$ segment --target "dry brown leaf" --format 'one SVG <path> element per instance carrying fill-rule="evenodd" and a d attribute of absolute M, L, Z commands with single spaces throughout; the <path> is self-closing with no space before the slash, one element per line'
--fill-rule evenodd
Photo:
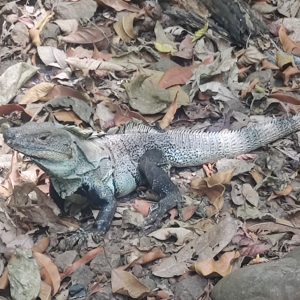
<path fill-rule="evenodd" d="M 291 40 L 289 36 L 288 37 L 287 32 L 283 25 L 282 24 L 279 30 L 279 38 L 285 52 L 286 51 L 287 53 L 291 53 L 297 56 L 300 56 L 300 45 Z"/>
<path fill-rule="evenodd" d="M 151 208 L 151 203 L 145 200 L 137 199 L 136 199 L 132 205 L 132 206 L 137 212 L 141 213 L 144 217 L 148 216 L 150 208 Z"/>
<path fill-rule="evenodd" d="M 103 247 L 98 247 L 94 249 L 93 249 L 86 253 L 86 255 L 85 255 L 75 262 L 70 266 L 66 268 L 66 269 L 61 275 L 61 280 L 62 280 L 67 277 L 74 273 L 78 268 L 94 259 L 96 256 L 104 251 Z"/>
<path fill-rule="evenodd" d="M 44 27 L 51 19 L 54 15 L 54 14 L 52 11 L 51 13 L 47 13 L 43 19 L 39 22 L 32 28 L 29 30 L 29 34 L 32 41 L 32 44 L 37 47 L 41 45 L 40 34 L 42 31 Z"/>
<path fill-rule="evenodd" d="M 91 27 L 87 27 L 85 28 L 81 28 L 76 31 L 76 32 L 72 33 L 67 36 L 62 37 L 62 40 L 68 43 L 79 44 L 93 44 L 98 43 L 104 41 L 108 41 L 109 37 L 111 36 L 111 32 L 109 28 L 107 27 L 95 27 L 89 28 Z"/>
<path fill-rule="evenodd" d="M 198 178 L 194 179 L 191 183 L 192 188 L 197 190 L 206 195 L 209 199 L 212 205 L 214 206 L 215 210 L 210 213 L 215 214 L 223 207 L 224 201 L 223 195 L 225 190 L 225 184 L 229 184 L 232 178 L 234 173 L 234 169 L 223 172 L 219 172 L 214 174 L 210 177 L 202 178 Z"/>
<path fill-rule="evenodd" d="M 230 274 L 232 270 L 232 262 L 233 260 L 238 258 L 240 255 L 238 251 L 234 251 L 230 252 L 227 252 L 222 255 L 217 261 L 212 258 L 204 261 L 200 261 L 195 263 L 191 268 L 199 274 L 205 276 L 205 277 L 211 275 L 218 274 L 222 276 L 222 277 L 226 276 Z"/>
<path fill-rule="evenodd" d="M 135 276 L 130 273 L 119 268 L 120 269 L 113 269 L 111 273 L 111 278 L 112 292 L 128 296 L 134 299 L 140 298 L 144 298 L 150 291 L 150 289 L 138 280 Z"/>
<path fill-rule="evenodd" d="M 264 176 L 256 169 L 252 169 L 250 172 L 250 174 L 253 178 L 256 184 L 259 184 L 263 182 Z"/>
<path fill-rule="evenodd" d="M 164 129 L 168 127 L 170 125 L 174 118 L 174 116 L 176 112 L 178 107 L 177 106 L 177 94 L 176 97 L 169 107 L 167 111 L 162 120 L 159 121 L 159 124 L 162 129 Z"/>
<path fill-rule="evenodd" d="M 57 110 L 59 111 L 54 111 L 53 114 L 57 120 L 61 122 L 72 123 L 76 124 L 78 127 L 83 122 L 73 111 Z"/>
<path fill-rule="evenodd" d="M 122 25 L 125 32 L 131 39 L 135 39 L 137 35 L 137 34 L 134 29 L 133 24 L 134 20 L 137 16 L 137 14 L 133 13 L 126 13 L 122 18 Z"/>
<path fill-rule="evenodd" d="M 57 266 L 53 263 L 49 257 L 41 253 L 37 252 L 33 252 L 33 255 L 37 262 L 40 268 L 41 278 L 50 286 L 51 286 L 52 291 L 52 295 L 55 295 L 58 291 L 60 287 L 60 282 L 61 280 L 59 272 Z"/>
<path fill-rule="evenodd" d="M 32 251 L 35 252 L 44 253 L 47 249 L 50 244 L 50 239 L 49 237 L 45 237 L 45 238 L 40 239 L 37 243 L 36 242 L 32 248 Z"/>
<path fill-rule="evenodd" d="M 123 27 L 122 17 L 120 17 L 120 19 L 116 22 L 113 24 L 113 27 L 118 36 L 126 43 L 129 43 L 131 40 L 131 38 L 132 37 L 128 36 Z"/>
<path fill-rule="evenodd" d="M 158 259 L 162 258 L 166 256 L 162 250 L 158 248 L 154 248 L 149 252 L 141 256 L 130 263 L 127 268 L 132 267 L 135 265 L 143 265 L 154 261 Z"/>
<path fill-rule="evenodd" d="M 290 78 L 291 77 L 295 75 L 299 75 L 300 74 L 300 70 L 296 67 L 291 66 L 287 67 L 282 73 L 285 87 L 286 86 L 288 86 Z"/>
<path fill-rule="evenodd" d="M 39 299 L 44 300 L 50 300 L 52 299 L 51 290 L 51 286 L 49 285 L 44 281 L 43 282 L 42 280 L 41 285 L 39 296 Z"/>
<path fill-rule="evenodd" d="M 44 96 L 44 100 L 47 101 L 53 99 L 57 97 L 72 97 L 83 100 L 87 100 L 87 96 L 77 90 L 70 87 L 65 86 L 61 85 L 56 85 L 52 90 L 51 89 L 45 98 Z"/>
<path fill-rule="evenodd" d="M 53 88 L 54 88 L 55 84 L 48 82 L 43 82 L 36 85 L 29 89 L 19 102 L 19 104 L 26 104 L 35 102 L 39 100 L 43 100 L 43 96 L 44 97 L 49 93 L 50 93 Z"/>
<path fill-rule="evenodd" d="M 8 270 L 6 266 L 0 278 L 0 290 L 3 290 L 7 288 L 9 283 L 8 274 Z"/>
<path fill-rule="evenodd" d="M 268 70 L 266 69 L 274 70 L 278 70 L 279 68 L 279 67 L 266 59 L 263 59 L 261 62 L 261 70 Z"/>
<path fill-rule="evenodd" d="M 172 86 L 185 84 L 192 76 L 193 74 L 193 70 L 197 68 L 199 66 L 195 64 L 186 67 L 176 66 L 167 70 L 161 78 L 159 82 L 159 87 L 164 88 L 168 88 Z"/>
<path fill-rule="evenodd" d="M 269 95 L 271 96 L 269 97 L 274 98 L 282 102 L 283 102 L 295 105 L 300 105 L 300 99 L 299 94 L 295 93 L 286 93 L 276 92 Z"/>
<path fill-rule="evenodd" d="M 185 222 L 189 220 L 194 214 L 197 210 L 197 206 L 191 205 L 190 206 L 184 207 L 182 210 L 182 220 Z"/>
<path fill-rule="evenodd" d="M 105 4 L 105 5 L 110 7 L 117 11 L 121 11 L 125 10 L 133 12 L 135 12 L 139 13 L 140 11 L 140 9 L 139 8 L 134 6 L 135 5 L 130 5 L 130 4 L 122 0 L 97 0 L 97 3 L 100 4 Z"/>
<path fill-rule="evenodd" d="M 192 40 L 193 40 L 193 37 L 191 35 L 187 35 L 184 39 L 180 44 L 179 47 L 179 51 L 172 54 L 172 56 L 175 56 L 183 58 L 188 60 L 193 58 L 193 50 L 194 44 Z"/>

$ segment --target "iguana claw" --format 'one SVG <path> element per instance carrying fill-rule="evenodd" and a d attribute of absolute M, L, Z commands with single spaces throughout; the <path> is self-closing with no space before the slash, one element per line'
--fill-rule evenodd
<path fill-rule="evenodd" d="M 81 249 L 86 246 L 87 243 L 90 238 L 96 243 L 98 244 L 102 241 L 104 234 L 104 232 L 102 232 L 91 226 L 89 226 L 89 227 L 85 229 L 81 229 L 81 228 L 77 230 L 62 234 L 59 238 L 58 248 L 62 250 L 75 249 Z"/>

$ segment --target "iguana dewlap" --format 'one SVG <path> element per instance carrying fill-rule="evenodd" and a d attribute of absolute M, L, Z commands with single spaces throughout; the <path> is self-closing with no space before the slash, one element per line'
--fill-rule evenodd
<path fill-rule="evenodd" d="M 57 203 L 61 203 L 61 199 L 74 193 L 85 194 L 90 201 L 102 208 L 94 224 L 98 231 L 104 233 L 109 229 L 116 207 L 116 198 L 129 194 L 140 184 L 142 179 L 146 179 L 154 191 L 158 193 L 161 199 L 148 218 L 147 223 L 159 222 L 167 211 L 174 207 L 180 199 L 180 194 L 178 189 L 165 172 L 166 167 L 179 167 L 196 166 L 225 157 L 233 157 L 243 153 L 247 153 L 300 129 L 300 115 L 283 119 L 275 119 L 268 123 L 263 123 L 237 131 L 227 131 L 216 133 L 206 133 L 190 130 L 173 130 L 162 132 L 140 125 L 124 134 L 107 135 L 95 138 L 88 138 L 70 127 L 48 123 L 28 123 L 20 127 L 8 129 L 4 134 L 4 140 L 12 148 L 28 156 L 50 176 L 51 186 L 50 194 Z"/>

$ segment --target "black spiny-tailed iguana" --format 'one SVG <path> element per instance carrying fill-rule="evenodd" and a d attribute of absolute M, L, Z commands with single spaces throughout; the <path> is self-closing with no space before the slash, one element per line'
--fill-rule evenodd
<path fill-rule="evenodd" d="M 161 199 L 152 211 L 145 223 L 149 224 L 158 223 L 167 211 L 176 206 L 181 197 L 178 188 L 170 179 L 165 171 L 167 167 L 183 167 L 199 165 L 225 157 L 233 157 L 239 154 L 247 153 L 300 129 L 300 115 L 283 119 L 275 119 L 268 123 L 264 123 L 237 131 L 229 131 L 217 133 L 205 133 L 189 130 L 172 130 L 165 132 L 156 131 L 145 126 L 138 126 L 135 130 L 122 134 L 108 135 L 91 139 L 76 133 L 73 129 L 61 125 L 29 123 L 18 128 L 10 128 L 4 134 L 5 142 L 12 148 L 28 156 L 50 176 L 51 183 L 50 194 L 57 203 L 61 203 L 61 199 L 74 193 L 84 193 L 91 202 L 101 208 L 94 227 L 100 234 L 104 233 L 109 229 L 116 207 L 116 198 L 129 194 L 140 184 L 143 178 L 147 180 L 153 191 L 157 192 Z"/>

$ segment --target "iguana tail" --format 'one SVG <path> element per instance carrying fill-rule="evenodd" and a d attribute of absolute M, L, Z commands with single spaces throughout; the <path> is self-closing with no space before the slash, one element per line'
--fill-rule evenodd
<path fill-rule="evenodd" d="M 173 150 L 171 149 L 166 149 L 166 154 L 171 165 L 180 167 L 198 165 L 208 162 L 217 160 L 224 157 L 234 157 L 240 154 L 248 153 L 258 148 L 266 145 L 296 131 L 300 130 L 300 115 L 295 115 L 297 116 L 280 119 L 275 119 L 270 122 L 263 123 L 235 131 L 225 131 L 217 133 L 205 133 L 189 130 L 184 130 L 180 131 L 176 134 L 170 134 L 171 139 L 174 146 Z"/>

